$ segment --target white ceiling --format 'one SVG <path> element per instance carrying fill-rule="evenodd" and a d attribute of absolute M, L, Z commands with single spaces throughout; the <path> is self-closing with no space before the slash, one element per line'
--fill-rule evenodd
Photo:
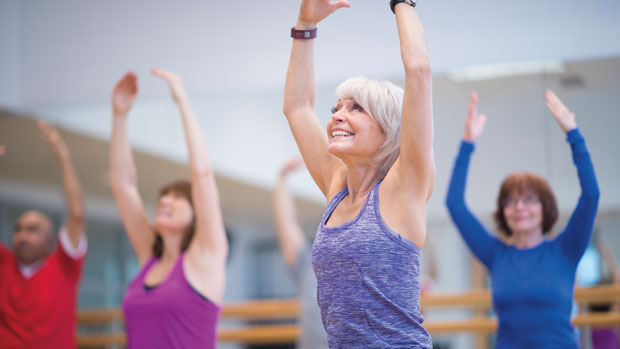
<path fill-rule="evenodd" d="M 110 130 L 109 92 L 117 79 L 129 68 L 140 74 L 141 95 L 131 115 L 130 136 L 135 149 L 183 163 L 186 155 L 177 113 L 163 83 L 147 76 L 152 67 L 162 67 L 181 73 L 206 136 L 215 169 L 221 175 L 269 189 L 282 163 L 297 150 L 282 113 L 282 93 L 291 42 L 288 31 L 295 22 L 299 0 L 229 1 L 164 1 L 0 0 L 0 108 L 47 118 L 63 127 L 107 141 Z M 569 182 L 561 186 L 572 201 L 575 181 L 563 139 L 548 122 L 541 95 L 545 87 L 553 87 L 579 115 L 595 115 L 598 119 L 582 119 L 585 131 L 599 129 L 600 139 L 591 131 L 587 135 L 599 159 L 601 183 L 609 183 L 602 207 L 620 207 L 620 188 L 616 181 L 617 159 L 605 146 L 616 142 L 617 120 L 620 60 L 596 60 L 603 57 L 620 57 L 620 1 L 616 0 L 550 0 L 525 2 L 480 0 L 460 1 L 419 0 L 419 10 L 426 32 L 435 74 L 464 66 L 541 59 L 589 62 L 569 64 L 568 72 L 583 75 L 586 84 L 576 89 L 562 86 L 558 76 L 538 76 L 473 83 L 455 84 L 437 75 L 434 83 L 435 145 L 438 169 L 437 186 L 429 208 L 437 215 L 444 215 L 443 195 L 462 125 L 462 116 L 470 89 L 476 88 L 481 94 L 481 106 L 498 117 L 491 125 L 496 125 L 495 144 L 520 145 L 525 132 L 532 138 L 527 152 L 515 146 L 515 158 L 508 161 L 500 154 L 480 153 L 482 168 L 494 184 L 509 171 L 528 168 L 561 182 L 560 168 L 570 171 Z M 402 71 L 394 20 L 386 1 L 351 0 L 352 8 L 343 9 L 319 25 L 319 37 L 316 41 L 317 107 L 322 123 L 328 118 L 335 85 L 346 78 L 361 75 L 401 81 Z M 322 197 L 307 175 L 292 182 L 297 192 L 320 201 Z M 551 135 L 562 161 L 556 164 L 548 154 L 539 149 Z M 480 195 L 473 205 L 488 211 L 493 200 Z M 532 123 L 511 124 L 522 112 L 528 115 Z M 495 194 L 495 186 L 484 192 L 490 197 Z"/>
<path fill-rule="evenodd" d="M 299 0 L 233 1 L 206 1 L 190 0 L 168 1 L 137 0 L 131 1 L 112 0 L 100 1 L 66 0 L 4 0 L 0 5 L 0 42 L 3 53 L 0 58 L 0 72 L 5 78 L 0 92 L 0 103 L 17 109 L 105 101 L 115 80 L 129 68 L 145 75 L 151 67 L 162 67 L 177 71 L 183 76 L 191 95 L 206 95 L 214 91 L 240 91 L 282 88 L 290 49 L 289 28 L 295 23 Z M 620 0 L 578 0 L 513 1 L 481 0 L 462 1 L 452 0 L 420 0 L 418 10 L 425 26 L 434 71 L 439 72 L 466 65 L 541 59 L 577 60 L 620 55 Z M 351 8 L 341 10 L 319 25 L 316 56 L 318 83 L 330 83 L 361 74 L 377 77 L 396 78 L 402 75 L 394 20 L 386 1 L 351 0 Z M 156 97 L 166 94 L 165 90 L 144 86 L 143 95 Z"/>

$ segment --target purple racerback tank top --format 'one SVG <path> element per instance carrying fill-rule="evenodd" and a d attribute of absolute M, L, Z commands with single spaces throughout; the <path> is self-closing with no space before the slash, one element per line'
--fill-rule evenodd
<path fill-rule="evenodd" d="M 130 284 L 123 300 L 123 310 L 125 321 L 128 348 L 216 348 L 217 334 L 216 328 L 221 312 L 221 307 L 204 298 L 190 285 L 185 277 L 183 269 L 184 253 L 179 256 L 167 277 L 157 286 L 147 290 L 145 286 L 145 276 L 158 259 L 153 258 L 149 260 Z"/>
<path fill-rule="evenodd" d="M 332 199 L 323 215 L 312 250 L 312 262 L 318 284 L 317 295 L 323 323 L 326 329 L 330 348 L 432 348 L 431 337 L 421 324 L 423 319 L 420 313 L 419 255 L 420 251 L 416 245 L 391 230 L 382 219 L 379 210 L 379 181 L 371 190 L 358 216 L 352 220 L 341 225 L 332 227 L 324 225 L 336 207 L 348 193 L 347 187 Z"/>

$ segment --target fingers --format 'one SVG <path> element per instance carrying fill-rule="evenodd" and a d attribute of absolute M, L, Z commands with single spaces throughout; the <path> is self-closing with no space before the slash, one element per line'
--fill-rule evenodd
<path fill-rule="evenodd" d="M 476 91 L 472 91 L 470 95 L 470 102 L 467 117 L 468 120 L 470 120 L 476 116 L 477 112 L 477 110 L 478 96 Z"/>
<path fill-rule="evenodd" d="M 297 155 L 287 161 L 287 162 L 284 166 L 281 171 L 281 173 L 283 176 L 301 167 L 304 163 L 302 157 Z"/>
<path fill-rule="evenodd" d="M 39 131 L 40 137 L 47 142 L 51 141 L 52 128 L 48 123 L 43 120 L 39 120 L 37 124 L 37 127 Z"/>
<path fill-rule="evenodd" d="M 547 107 L 550 111 L 558 113 L 564 111 L 568 111 L 568 109 L 553 91 L 547 89 L 545 92 L 546 102 Z"/>
<path fill-rule="evenodd" d="M 168 71 L 161 69 L 157 69 L 155 68 L 151 70 L 152 75 L 159 77 L 167 81 L 172 81 L 176 79 L 180 79 L 178 75 Z"/>
<path fill-rule="evenodd" d="M 486 115 L 482 114 L 477 118 L 476 123 L 476 128 L 481 132 L 486 122 Z"/>
<path fill-rule="evenodd" d="M 348 8 L 350 7 L 350 3 L 346 0 L 341 0 L 331 4 L 333 11 L 335 11 L 339 9 L 344 7 Z"/>
<path fill-rule="evenodd" d="M 137 80 L 138 78 L 136 73 L 132 71 L 128 71 L 120 78 L 115 87 L 113 91 L 122 91 L 129 92 L 133 94 L 137 93 L 138 89 Z"/>
<path fill-rule="evenodd" d="M 58 131 L 44 120 L 39 120 L 37 124 L 37 128 L 38 128 L 41 139 L 54 148 L 58 146 L 61 141 Z"/>

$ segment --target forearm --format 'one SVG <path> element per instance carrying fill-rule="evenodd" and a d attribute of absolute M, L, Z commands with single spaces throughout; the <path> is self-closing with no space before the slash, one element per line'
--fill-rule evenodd
<path fill-rule="evenodd" d="M 78 177 L 72 162 L 69 151 L 63 145 L 63 148 L 60 152 L 58 158 L 62 176 L 64 193 L 67 204 L 67 208 L 69 216 L 78 219 L 83 219 L 85 214 L 84 211 L 84 201 L 82 188 Z"/>
<path fill-rule="evenodd" d="M 314 39 L 294 39 L 292 45 L 291 53 L 286 77 L 284 99 L 284 113 L 289 118 L 296 110 L 307 109 L 314 110 L 315 96 L 314 47 Z M 295 28 L 299 30 L 311 29 L 316 27 L 317 24 L 300 21 L 298 21 Z"/>
<path fill-rule="evenodd" d="M 193 178 L 205 176 L 210 177 L 214 176 L 211 166 L 206 143 L 203 136 L 201 128 L 187 98 L 183 98 L 178 104 L 182 119 L 189 159 L 190 167 Z"/>
<path fill-rule="evenodd" d="M 446 204 L 449 210 L 462 206 L 465 206 L 465 189 L 470 159 L 475 147 L 474 143 L 462 141 L 459 147 L 459 151 L 455 161 L 449 184 L 446 200 Z"/>
<path fill-rule="evenodd" d="M 137 177 L 135 165 L 128 137 L 126 116 L 114 116 L 110 147 L 110 182 L 112 190 L 116 193 L 129 187 L 134 188 L 137 186 Z"/>
<path fill-rule="evenodd" d="M 395 8 L 396 20 L 400 43 L 401 55 L 406 74 L 419 74 L 419 70 L 430 72 L 430 67 L 426 42 L 425 33 L 422 25 L 417 13 L 413 7 L 403 3 L 398 3 Z"/>
<path fill-rule="evenodd" d="M 295 265 L 299 251 L 304 243 L 303 231 L 297 222 L 296 217 L 294 200 L 288 191 L 284 179 L 280 179 L 276 187 L 274 197 L 274 215 L 275 225 L 281 250 L 286 264 L 291 268 Z"/>
<path fill-rule="evenodd" d="M 576 167 L 581 188 L 581 193 L 577 205 L 570 218 L 564 231 L 559 238 L 563 244 L 566 254 L 576 261 L 580 259 L 587 246 L 591 236 L 597 211 L 600 194 L 593 165 L 583 137 L 577 128 L 567 132 L 567 140 L 571 146 L 573 156 L 573 160 Z"/>
<path fill-rule="evenodd" d="M 416 188 L 421 188 L 429 197 L 432 190 L 435 174 L 435 166 L 433 150 L 432 81 L 424 33 L 421 23 L 413 7 L 401 3 L 396 6 L 396 19 L 400 42 L 401 55 L 405 71 L 405 81 L 402 111 L 401 132 L 401 168 L 405 169 L 404 177 L 413 178 Z"/>
<path fill-rule="evenodd" d="M 474 144 L 464 141 L 460 145 L 458 157 L 456 159 L 450 181 L 446 200 L 446 204 L 451 217 L 458 229 L 461 235 L 471 250 L 486 266 L 490 268 L 493 256 L 500 244 L 498 240 L 491 236 L 485 228 L 471 212 L 465 202 L 465 188 L 470 160 L 471 155 L 474 150 Z"/>
<path fill-rule="evenodd" d="M 63 146 L 59 156 L 59 160 L 63 181 L 63 185 L 68 214 L 67 229 L 72 245 L 77 246 L 84 232 L 85 218 L 85 208 L 83 192 L 80 182 L 71 160 L 69 151 Z"/>
<path fill-rule="evenodd" d="M 582 197 L 588 198 L 593 201 L 597 201 L 600 194 L 595 172 L 591 157 L 586 145 L 585 140 L 578 128 L 572 128 L 567 134 L 567 140 L 570 144 L 574 163 L 577 169 L 580 184 L 582 191 Z"/>

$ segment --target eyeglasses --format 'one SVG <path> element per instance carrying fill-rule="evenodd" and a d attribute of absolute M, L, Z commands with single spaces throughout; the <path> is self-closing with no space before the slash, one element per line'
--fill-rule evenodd
<path fill-rule="evenodd" d="M 517 206 L 519 201 L 521 201 L 524 205 L 531 206 L 532 206 L 541 202 L 540 201 L 539 197 L 533 194 L 532 194 L 521 197 L 510 197 L 504 200 L 503 199 L 502 206 L 505 208 L 513 208 Z"/>

